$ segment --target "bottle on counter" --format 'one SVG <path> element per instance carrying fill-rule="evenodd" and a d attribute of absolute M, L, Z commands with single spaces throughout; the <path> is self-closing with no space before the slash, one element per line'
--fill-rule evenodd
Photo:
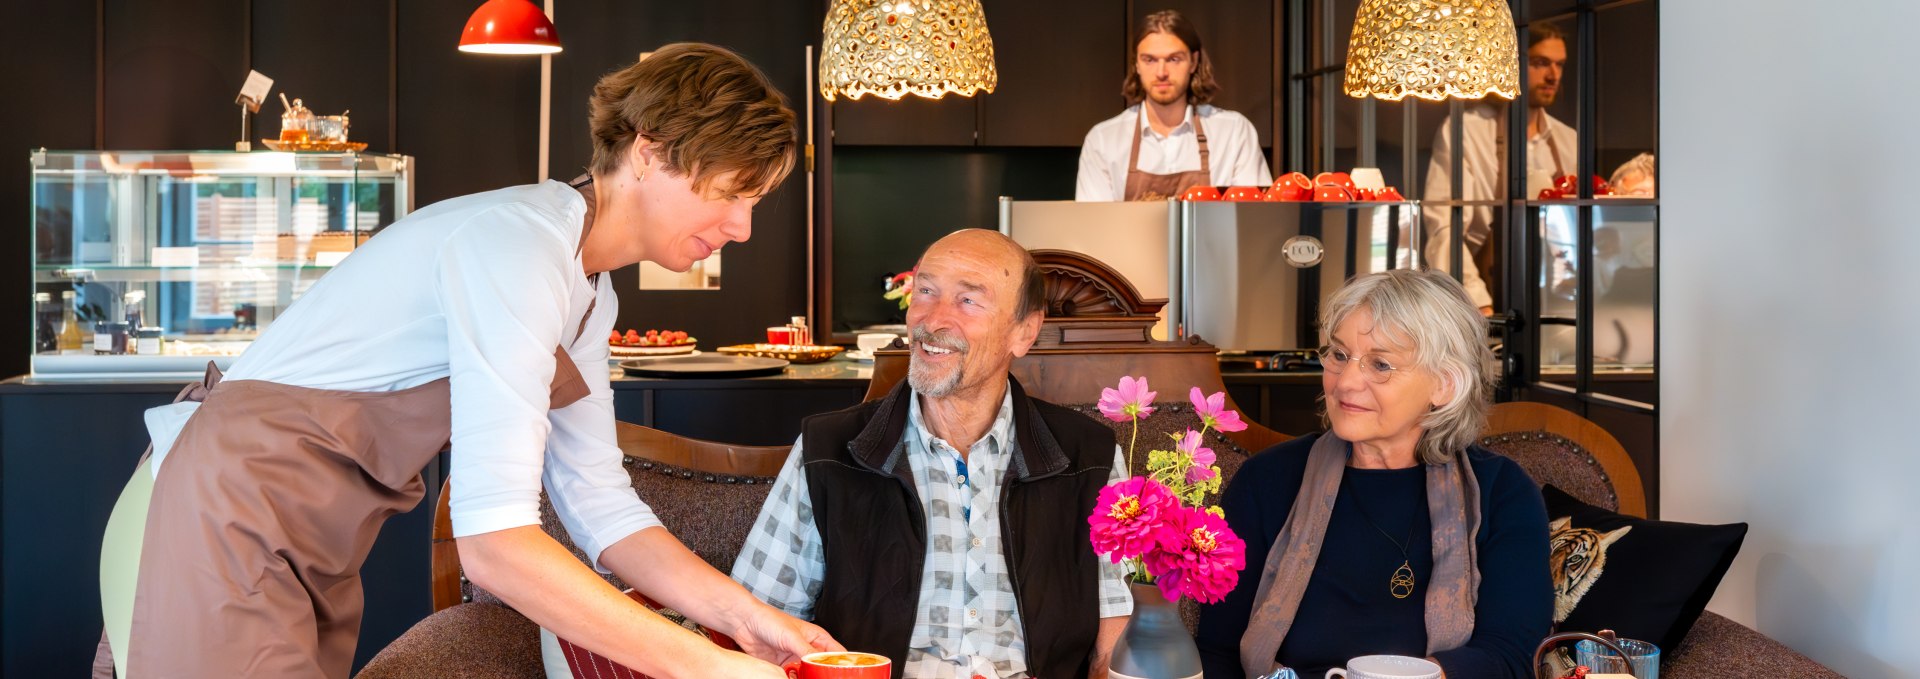
<path fill-rule="evenodd" d="M 35 322 L 35 353 L 50 353 L 58 351 L 61 316 L 61 309 L 53 304 L 51 293 L 42 292 L 34 294 Z"/>
<path fill-rule="evenodd" d="M 104 321 L 96 323 L 93 343 L 94 355 L 123 355 L 128 353 L 129 332 L 126 324 L 122 322 L 113 322 Z"/>
<path fill-rule="evenodd" d="M 794 338 L 792 343 L 796 345 L 809 346 L 813 344 L 810 330 L 807 325 L 806 317 L 802 316 L 794 316 L 790 318 L 789 327 L 793 328 L 793 332 Z"/>
<path fill-rule="evenodd" d="M 62 300 L 61 305 L 60 332 L 57 339 L 58 351 L 80 351 L 88 348 L 91 335 L 82 330 L 80 322 L 77 317 L 74 291 L 68 290 L 61 293 Z"/>
<path fill-rule="evenodd" d="M 142 290 L 134 290 L 123 294 L 123 305 L 126 323 L 130 329 L 136 329 L 143 326 L 143 311 L 146 292 Z"/>
<path fill-rule="evenodd" d="M 141 355 L 159 355 L 163 353 L 163 337 L 164 329 L 159 327 L 140 327 L 134 333 L 134 353 Z"/>

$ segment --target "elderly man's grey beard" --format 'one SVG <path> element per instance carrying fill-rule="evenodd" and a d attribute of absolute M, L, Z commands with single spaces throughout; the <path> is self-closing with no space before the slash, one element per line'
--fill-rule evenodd
<path fill-rule="evenodd" d="M 936 397 L 948 396 L 956 390 L 964 374 L 964 360 L 943 378 L 929 374 L 930 369 L 922 363 L 916 350 L 910 357 L 908 380 L 910 387 L 918 394 Z M 964 359 L 969 344 L 963 339 L 955 336 L 927 332 L 923 328 L 915 327 L 909 332 L 913 342 L 920 345 L 930 343 L 953 351 L 956 358 Z"/>

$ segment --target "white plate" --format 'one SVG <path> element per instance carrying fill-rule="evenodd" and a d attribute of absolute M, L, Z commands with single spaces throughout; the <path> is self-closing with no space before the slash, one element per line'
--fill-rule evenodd
<path fill-rule="evenodd" d="M 853 361 L 871 363 L 874 359 L 873 355 L 868 352 L 856 349 L 844 351 L 843 354 L 844 356 Z"/>

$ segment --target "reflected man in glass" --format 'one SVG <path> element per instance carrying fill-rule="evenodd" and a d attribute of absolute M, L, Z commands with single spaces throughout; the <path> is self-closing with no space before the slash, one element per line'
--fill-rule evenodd
<path fill-rule="evenodd" d="M 1530 25 L 1527 55 L 1527 149 L 1527 197 L 1553 185 L 1554 179 L 1577 171 L 1577 139 L 1575 129 L 1547 113 L 1557 100 L 1568 53 L 1568 41 L 1559 27 L 1547 22 Z M 1465 107 L 1460 143 L 1463 200 L 1493 200 L 1503 197 L 1506 176 L 1507 106 L 1493 101 L 1481 101 Z M 1485 314 L 1492 314 L 1493 300 L 1481 272 L 1494 270 L 1499 251 L 1493 227 L 1494 211 L 1490 206 L 1468 206 L 1462 212 L 1462 232 L 1467 250 L 1463 253 L 1461 279 L 1470 299 Z M 1434 139 L 1424 197 L 1429 202 L 1451 200 L 1453 146 L 1450 115 L 1441 125 Z M 1423 212 L 1427 260 L 1433 268 L 1450 271 L 1451 253 L 1450 208 L 1430 204 Z"/>

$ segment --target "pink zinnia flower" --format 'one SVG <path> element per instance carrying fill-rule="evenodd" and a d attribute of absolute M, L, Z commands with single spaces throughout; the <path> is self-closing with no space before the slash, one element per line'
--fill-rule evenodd
<path fill-rule="evenodd" d="M 1158 392 L 1148 391 L 1148 383 L 1145 377 L 1135 378 L 1128 376 L 1122 376 L 1118 389 L 1103 389 L 1097 407 L 1106 417 L 1116 422 L 1126 422 L 1150 415 L 1154 409 L 1151 405 Z"/>
<path fill-rule="evenodd" d="M 1110 484 L 1102 489 L 1098 496 L 1095 510 L 1088 519 L 1091 543 L 1097 553 L 1107 555 L 1114 564 L 1124 559 L 1139 557 L 1158 543 L 1160 528 L 1167 514 L 1180 509 L 1179 501 L 1166 487 L 1145 477 L 1136 476 L 1127 480 Z"/>
<path fill-rule="evenodd" d="M 1206 427 L 1225 432 L 1236 432 L 1244 430 L 1248 427 L 1241 419 L 1237 411 L 1225 409 L 1225 391 L 1204 396 L 1199 387 L 1193 387 L 1190 393 L 1190 399 Z"/>
<path fill-rule="evenodd" d="M 1158 533 L 1161 538 L 1160 548 L 1145 554 L 1145 566 L 1154 576 L 1163 595 L 1170 601 L 1177 601 L 1183 594 L 1201 603 L 1217 603 L 1236 586 L 1240 571 L 1245 568 L 1245 543 L 1233 533 L 1224 520 L 1201 509 L 1184 507 L 1167 515 Z"/>
<path fill-rule="evenodd" d="M 1209 448 L 1200 447 L 1200 432 L 1188 428 L 1175 449 L 1191 460 L 1191 465 L 1184 474 L 1188 483 L 1199 483 L 1214 477 L 1215 473 L 1212 467 L 1217 460 L 1216 454 Z"/>

